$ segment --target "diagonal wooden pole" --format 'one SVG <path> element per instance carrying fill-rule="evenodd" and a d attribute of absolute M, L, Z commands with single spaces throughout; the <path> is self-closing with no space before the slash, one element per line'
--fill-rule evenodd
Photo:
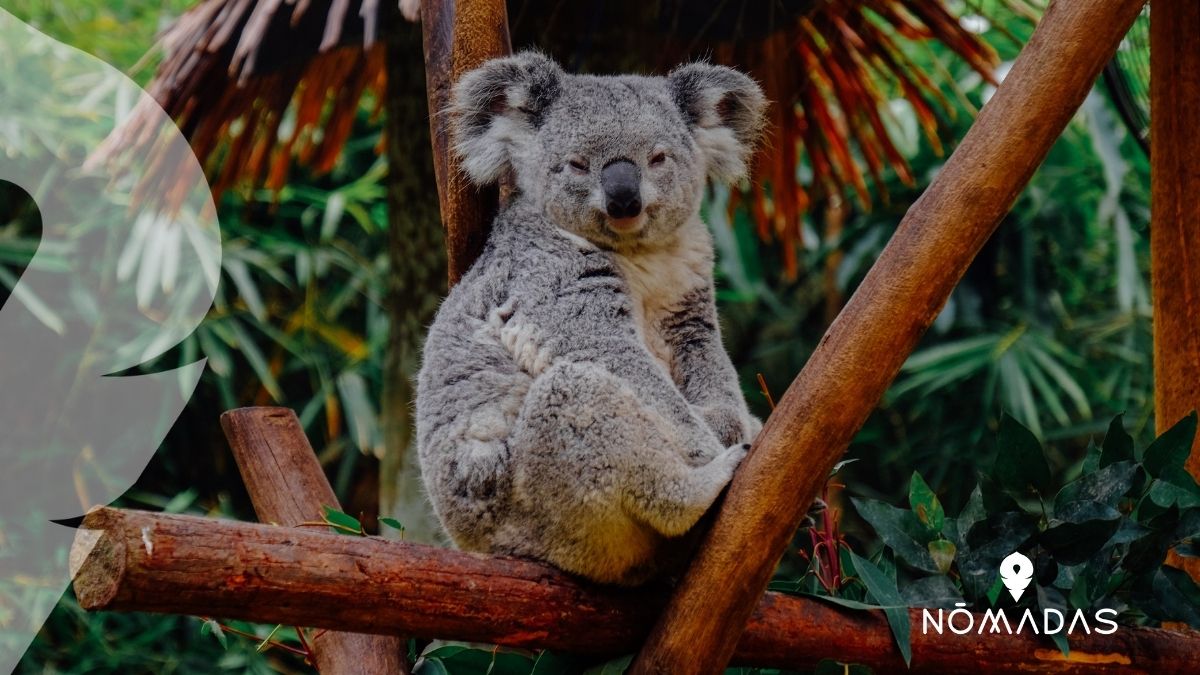
<path fill-rule="evenodd" d="M 259 520 L 288 528 L 296 527 L 305 522 L 323 520 L 323 506 L 341 509 L 337 499 L 295 413 L 291 409 L 274 407 L 249 407 L 224 412 L 220 420 Z M 316 634 L 310 641 L 316 670 L 323 675 L 401 675 L 410 672 L 402 654 L 402 639 L 392 636 L 372 635 L 335 630 L 326 630 Z"/>
<path fill-rule="evenodd" d="M 806 509 L 831 470 L 937 314 L 983 244 L 987 241 L 1085 98 L 1101 70 L 1144 5 L 1146 0 L 1054 0 L 1005 80 L 927 191 L 906 215 L 889 244 L 788 390 L 732 482 L 727 498 L 693 562 L 629 672 L 637 674 L 680 675 L 721 672 L 732 656 L 745 624 Z"/>

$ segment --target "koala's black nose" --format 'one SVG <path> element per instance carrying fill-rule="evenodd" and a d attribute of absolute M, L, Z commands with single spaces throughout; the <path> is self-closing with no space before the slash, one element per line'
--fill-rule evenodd
<path fill-rule="evenodd" d="M 611 218 L 631 218 L 640 214 L 642 206 L 640 198 L 640 170 L 632 161 L 623 159 L 611 162 L 602 169 L 601 182 L 605 200 L 605 210 Z"/>

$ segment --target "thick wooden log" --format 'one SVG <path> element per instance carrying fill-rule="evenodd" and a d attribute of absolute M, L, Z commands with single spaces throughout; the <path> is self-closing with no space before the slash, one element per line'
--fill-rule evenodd
<path fill-rule="evenodd" d="M 1200 168 L 1195 159 L 1200 156 L 1200 4 L 1192 0 L 1156 0 L 1151 15 L 1151 237 L 1151 267 L 1154 345 L 1155 417 L 1157 431 L 1161 433 L 1190 412 L 1200 408 L 1200 198 Z M 1171 562 L 1187 569 L 1193 578 L 1200 579 L 1200 560 L 1171 554 Z M 1200 438 L 1194 444 L 1186 467 L 1200 480 Z"/>
<path fill-rule="evenodd" d="M 427 93 L 436 177 L 445 234 L 449 283 L 455 285 L 481 252 L 498 205 L 499 196 L 497 188 L 479 190 L 470 183 L 450 148 L 450 121 L 445 112 L 450 101 L 453 85 L 461 75 L 490 59 L 511 53 L 505 0 L 422 0 L 421 17 L 423 27 Z"/>
<path fill-rule="evenodd" d="M 1200 198 L 1200 165 L 1196 161 L 1200 154 L 1200 4 L 1192 0 L 1157 0 L 1151 14 L 1151 111 L 1152 219 L 1151 230 L 1156 428 L 1160 434 L 1200 405 Z M 1193 475 L 1200 476 L 1200 441 L 1194 446 L 1188 465 Z"/>
<path fill-rule="evenodd" d="M 738 625 L 749 618 L 792 534 L 832 467 L 875 406 L 984 243 L 989 238 L 1084 99 L 1101 70 L 1144 5 L 1145 0 L 1054 0 L 1003 83 L 930 187 L 906 215 L 886 249 L 830 328 L 775 410 L 737 474 L 716 519 L 691 566 L 630 671 L 636 674 L 684 675 L 721 672 L 739 641 Z"/>
<path fill-rule="evenodd" d="M 84 609 L 199 614 L 259 622 L 296 624 L 373 633 L 465 640 L 612 657 L 635 650 L 667 598 L 663 591 L 608 589 L 586 584 L 546 565 L 389 540 L 330 534 L 312 530 L 103 508 L 88 513 L 71 555 L 75 594 Z M 1057 672 L 1180 673 L 1191 671 L 1200 648 L 1200 633 L 1121 627 L 1114 635 L 1072 635 L 1069 660 L 1050 643 L 1030 634 L 922 633 L 922 614 L 913 610 L 913 673 L 1003 673 L 1038 669 Z M 882 613 L 844 610 L 819 601 L 769 593 L 759 600 L 733 657 L 738 664 L 805 670 L 827 657 L 869 665 L 879 672 L 901 672 L 904 666 Z"/>
<path fill-rule="evenodd" d="M 322 519 L 324 504 L 340 510 L 338 501 L 294 412 L 288 408 L 256 407 L 228 411 L 221 416 L 221 423 L 260 521 L 290 527 Z M 330 629 L 317 635 L 310 640 L 316 669 L 324 675 L 395 675 L 408 672 L 400 637 L 373 635 Z M 341 626 L 324 626 L 337 629 Z"/>

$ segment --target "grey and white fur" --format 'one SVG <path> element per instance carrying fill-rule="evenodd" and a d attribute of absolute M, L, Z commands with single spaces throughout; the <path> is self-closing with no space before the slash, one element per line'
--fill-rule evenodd
<path fill-rule="evenodd" d="M 416 424 L 422 477 L 436 512 L 453 542 L 463 549 L 535 558 L 596 581 L 631 585 L 643 582 L 668 568 L 694 526 L 726 485 L 762 424 L 748 413 L 731 361 L 723 349 L 714 300 L 712 240 L 699 215 L 706 179 L 729 182 L 741 179 L 761 130 L 765 100 L 754 80 L 735 70 L 701 63 L 682 66 L 666 77 L 570 75 L 542 54 L 528 52 L 489 62 L 464 76 L 453 92 L 454 142 L 467 174 L 480 185 L 511 175 L 515 188 L 511 200 L 496 218 L 482 255 L 447 297 L 428 334 L 418 384 Z"/>

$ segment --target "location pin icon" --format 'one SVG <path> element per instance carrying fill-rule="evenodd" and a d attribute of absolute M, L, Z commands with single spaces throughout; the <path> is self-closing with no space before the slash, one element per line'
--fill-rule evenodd
<path fill-rule="evenodd" d="M 1019 600 L 1024 591 L 1029 585 L 1032 579 L 1034 568 L 1032 561 L 1026 556 L 1018 552 L 1014 552 L 1002 560 L 999 569 L 1000 577 L 1004 585 L 1009 591 L 1015 601 Z"/>

